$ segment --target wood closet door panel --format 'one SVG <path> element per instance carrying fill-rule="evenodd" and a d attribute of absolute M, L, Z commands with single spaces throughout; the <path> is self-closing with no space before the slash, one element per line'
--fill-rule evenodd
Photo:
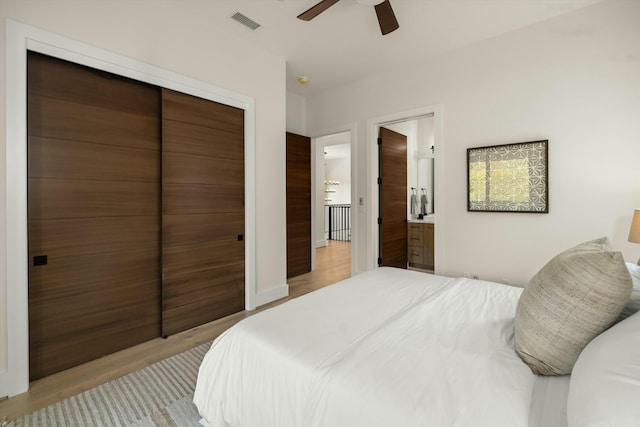
<path fill-rule="evenodd" d="M 226 158 L 211 157 L 206 155 L 199 155 L 169 152 L 165 152 L 163 159 L 163 181 L 173 184 L 203 184 L 227 188 L 234 188 L 240 183 L 244 186 L 244 172 L 242 168 L 238 169 L 238 163 L 245 163 L 239 159 L 235 160 Z"/>
<path fill-rule="evenodd" d="M 189 134 L 180 136 L 188 140 L 192 138 L 191 133 L 198 135 L 202 132 L 211 131 L 227 134 L 224 138 L 227 141 L 244 142 L 244 111 L 233 107 L 166 89 L 163 89 L 163 119 L 184 124 Z M 219 150 L 214 146 L 205 144 L 209 154 L 217 153 Z M 230 148 L 225 147 L 223 151 L 233 152 L 238 149 L 244 151 L 244 147 L 236 147 Z M 175 141 L 177 147 L 189 147 L 192 143 L 184 144 L 180 141 Z M 186 148 L 177 148 L 176 151 L 182 151 Z M 163 139 L 163 149 L 167 141 Z M 227 157 L 228 153 L 221 155 Z"/>
<path fill-rule="evenodd" d="M 160 152 L 150 154 L 149 150 L 70 140 L 64 140 L 31 136 L 28 145 L 28 169 L 38 172 L 38 178 L 56 178 L 68 180 L 81 180 L 85 179 L 107 181 L 141 182 L 160 181 L 160 171 L 158 167 Z M 71 160 L 75 168 L 66 167 Z"/>
<path fill-rule="evenodd" d="M 150 111 L 158 110 L 158 96 L 150 96 L 144 91 L 140 90 L 141 82 L 133 80 L 126 79 L 86 67 L 74 66 L 68 62 L 54 59 L 45 55 L 30 53 L 28 73 L 30 92 L 48 98 L 76 102 L 89 106 L 103 107 L 109 110 L 136 113 L 148 116 Z M 117 80 L 117 84 L 113 84 L 113 80 Z"/>
<path fill-rule="evenodd" d="M 30 261 L 39 256 L 48 256 L 45 265 L 29 265 L 29 312 L 30 376 L 33 380 L 160 336 L 160 96 L 157 88 L 38 54 L 28 53 L 28 238 Z"/>
<path fill-rule="evenodd" d="M 286 199 L 287 231 L 287 278 L 294 277 L 311 271 L 311 155 L 310 138 L 292 133 L 286 133 Z"/>
<path fill-rule="evenodd" d="M 207 156 L 211 155 L 211 140 L 218 140 L 225 139 L 230 142 L 225 150 L 217 153 L 217 158 L 222 159 L 244 160 L 244 144 L 243 135 L 233 132 L 240 132 L 235 126 L 234 131 L 200 126 L 192 126 L 194 124 L 168 120 L 163 123 L 162 132 L 164 136 L 163 145 L 164 152 L 188 153 L 195 155 L 202 155 Z M 188 133 L 188 138 L 183 137 Z"/>
<path fill-rule="evenodd" d="M 194 243 L 190 242 L 183 244 L 177 244 L 172 246 L 166 245 L 163 254 L 163 272 L 166 278 L 170 278 L 174 276 L 185 276 L 190 274 L 212 270 L 218 267 L 227 266 L 232 266 L 239 264 L 238 259 L 240 258 L 244 259 L 244 245 L 237 241 L 236 235 L 231 233 L 227 233 L 229 237 L 223 240 L 210 241 L 202 243 Z"/>
<path fill-rule="evenodd" d="M 163 215 L 181 215 L 200 214 L 223 213 L 236 213 L 244 210 L 244 188 L 239 191 L 235 188 L 230 186 L 206 185 L 174 184 L 163 183 L 162 187 L 163 191 L 162 209 Z"/>
<path fill-rule="evenodd" d="M 208 270 L 198 271 L 187 275 L 181 274 L 171 275 L 171 279 L 164 278 L 165 290 L 163 294 L 163 320 L 176 329 L 188 329 L 193 327 L 191 317 L 203 318 L 211 316 L 211 312 L 223 312 L 232 310 L 236 312 L 244 310 L 244 264 L 237 264 L 225 265 Z"/>
<path fill-rule="evenodd" d="M 166 215 L 163 219 L 163 239 L 177 245 L 181 245 L 191 243 L 198 244 L 213 241 L 219 241 L 233 237 L 229 233 L 229 229 L 242 229 L 244 226 L 244 218 L 239 218 L 235 213 L 213 213 L 211 214 L 171 215 Z M 236 236 L 233 240 L 238 240 Z"/>
<path fill-rule="evenodd" d="M 125 110 L 112 110 L 105 108 L 73 101 L 54 99 L 31 93 L 28 96 L 28 130 L 29 136 L 48 137 L 54 139 L 79 141 L 159 151 L 159 144 L 160 130 L 158 117 L 136 113 L 131 113 Z"/>
<path fill-rule="evenodd" d="M 60 257 L 71 257 L 80 253 L 84 255 L 94 255 L 120 253 L 128 251 L 133 247 L 146 250 L 157 258 L 160 244 L 160 238 L 157 225 L 146 216 L 133 216 L 125 219 L 121 217 L 104 217 L 57 219 L 44 219 L 32 222 L 29 230 L 31 237 L 30 242 L 33 246 L 29 248 L 31 257 L 38 254 L 35 250 L 39 252 Z"/>
<path fill-rule="evenodd" d="M 118 217 L 145 216 L 150 218 L 157 217 L 159 208 L 158 183 L 78 180 L 34 178 L 28 178 L 29 191 L 37 192 L 38 197 L 30 198 L 28 209 L 29 217 L 36 219 L 58 219 L 100 217 Z"/>
<path fill-rule="evenodd" d="M 55 254 L 49 256 L 49 264 L 43 268 L 35 268 L 30 276 L 39 281 L 46 281 L 47 286 L 31 298 L 31 302 L 46 302 L 50 298 L 58 304 L 53 304 L 47 311 L 57 311 L 65 309 L 65 304 L 61 304 L 60 298 L 75 298 L 93 301 L 98 296 L 104 294 L 113 294 L 118 297 L 117 292 L 126 292 L 126 287 L 131 284 L 145 284 L 156 279 L 159 265 L 156 258 L 148 251 L 119 251 L 106 257 L 102 254 L 90 254 L 73 257 Z M 86 305 L 81 304 L 76 311 L 69 314 L 75 316 L 77 312 L 94 311 L 94 306 L 90 304 Z M 122 305 L 138 305 L 143 308 L 144 299 L 126 299 Z M 100 262 L 100 275 L 95 275 L 95 262 Z M 83 293 L 78 293 L 75 288 L 83 285 Z M 42 326 L 50 326 L 58 319 L 51 319 L 50 323 Z M 81 322 L 77 322 L 80 328 L 84 324 L 84 318 Z M 109 307 L 109 311 L 118 307 Z M 141 321 L 152 320 L 151 319 L 141 319 Z M 156 306 L 150 309 L 157 310 Z"/>
<path fill-rule="evenodd" d="M 164 89 L 162 93 L 162 210 L 163 214 L 162 267 L 162 335 L 167 336 L 242 310 L 244 306 L 245 273 L 244 260 L 244 110 Z"/>
<path fill-rule="evenodd" d="M 244 272 L 244 266 L 237 264 L 219 266 L 211 270 L 205 270 L 188 275 L 175 275 L 173 280 L 168 280 L 171 286 L 167 286 L 167 292 L 162 296 L 165 300 L 165 309 L 169 316 L 180 311 L 184 307 L 196 302 L 203 298 L 207 304 L 212 303 L 208 299 L 215 295 L 215 303 L 226 304 L 235 302 L 238 311 L 243 310 L 243 300 L 241 305 L 236 300 L 237 295 L 244 292 L 244 280 L 242 280 Z"/>

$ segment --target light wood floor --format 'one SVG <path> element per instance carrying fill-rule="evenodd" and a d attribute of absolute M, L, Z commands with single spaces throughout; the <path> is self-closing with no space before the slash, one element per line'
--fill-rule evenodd
<path fill-rule="evenodd" d="M 290 296 L 274 302 L 250 312 L 244 311 L 166 338 L 158 338 L 122 351 L 38 380 L 31 383 L 29 391 L 20 395 L 0 401 L 0 425 L 4 416 L 11 420 L 109 381 L 214 339 L 225 330 L 242 319 L 265 309 L 351 276 L 350 255 L 350 243 L 346 242 L 329 241 L 329 246 L 316 250 L 316 269 L 311 272 L 288 280 Z"/>

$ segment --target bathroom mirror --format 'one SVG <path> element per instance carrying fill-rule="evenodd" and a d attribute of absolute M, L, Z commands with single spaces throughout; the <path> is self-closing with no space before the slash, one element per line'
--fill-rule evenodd
<path fill-rule="evenodd" d="M 416 184 L 419 206 L 418 213 L 427 216 L 435 213 L 434 198 L 434 159 L 435 155 L 434 124 L 434 120 L 433 116 L 428 116 L 417 119 L 417 138 L 415 150 L 415 158 L 417 170 L 416 175 L 417 179 Z"/>

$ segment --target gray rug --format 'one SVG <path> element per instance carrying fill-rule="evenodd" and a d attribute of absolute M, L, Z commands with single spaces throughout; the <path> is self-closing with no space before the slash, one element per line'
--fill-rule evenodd
<path fill-rule="evenodd" d="M 177 355 L 166 359 L 147 367 L 51 405 L 3 425 L 10 427 L 78 426 L 89 427 L 148 427 L 184 427 L 199 426 L 199 415 L 192 401 L 199 366 L 211 343 L 209 342 Z"/>

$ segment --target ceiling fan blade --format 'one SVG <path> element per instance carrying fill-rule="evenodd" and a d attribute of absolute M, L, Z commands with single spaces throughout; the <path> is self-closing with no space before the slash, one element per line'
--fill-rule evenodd
<path fill-rule="evenodd" d="M 297 18 L 302 20 L 309 21 L 311 20 L 339 1 L 340 0 L 323 0 L 318 3 L 307 10 L 298 16 Z"/>
<path fill-rule="evenodd" d="M 382 35 L 385 35 L 398 29 L 399 25 L 396 18 L 389 0 L 382 1 L 382 3 L 375 5 L 375 9 L 379 23 Z"/>

